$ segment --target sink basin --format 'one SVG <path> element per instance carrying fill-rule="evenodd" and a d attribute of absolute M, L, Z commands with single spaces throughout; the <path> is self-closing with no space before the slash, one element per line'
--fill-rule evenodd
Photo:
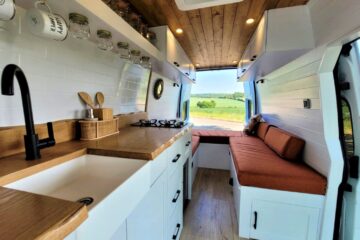
<path fill-rule="evenodd" d="M 71 201 L 76 201 L 85 197 L 90 197 L 94 200 L 88 207 L 89 213 L 89 217 L 76 231 L 77 239 L 108 239 L 118 228 L 146 194 L 150 188 L 150 165 L 148 161 L 120 158 L 90 155 L 86 155 L 56 166 L 22 179 L 10 184 L 4 187 L 45 195 Z"/>

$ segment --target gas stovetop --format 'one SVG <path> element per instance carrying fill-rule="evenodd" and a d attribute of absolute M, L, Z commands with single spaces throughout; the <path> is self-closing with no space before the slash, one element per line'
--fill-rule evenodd
<path fill-rule="evenodd" d="M 172 120 L 162 120 L 152 119 L 148 120 L 142 119 L 137 122 L 130 125 L 132 126 L 145 127 L 151 127 L 170 128 L 181 128 L 185 126 L 186 124 L 182 121 L 174 119 Z"/>

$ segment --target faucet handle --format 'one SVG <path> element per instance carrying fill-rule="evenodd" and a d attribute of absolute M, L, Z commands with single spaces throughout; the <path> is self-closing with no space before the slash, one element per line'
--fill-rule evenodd
<path fill-rule="evenodd" d="M 54 135 L 53 126 L 52 122 L 48 122 L 47 124 L 48 134 L 48 138 L 53 140 L 55 141 Z"/>
<path fill-rule="evenodd" d="M 48 138 L 39 140 L 38 145 L 38 146 L 40 149 L 52 146 L 54 146 L 56 143 L 54 136 L 53 126 L 52 122 L 48 122 L 47 124 L 48 134 Z"/>

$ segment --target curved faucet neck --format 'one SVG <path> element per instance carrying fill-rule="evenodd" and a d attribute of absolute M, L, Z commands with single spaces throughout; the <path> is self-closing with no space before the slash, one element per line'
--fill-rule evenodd
<path fill-rule="evenodd" d="M 34 125 L 32 109 L 30 93 L 29 87 L 24 73 L 21 68 L 14 64 L 10 64 L 5 67 L 2 74 L 1 83 L 1 90 L 3 95 L 10 95 L 8 96 L 14 95 L 14 77 L 16 77 L 18 81 L 22 98 L 22 102 L 25 121 L 26 127 L 26 131 L 28 136 L 35 135 L 35 129 Z"/>

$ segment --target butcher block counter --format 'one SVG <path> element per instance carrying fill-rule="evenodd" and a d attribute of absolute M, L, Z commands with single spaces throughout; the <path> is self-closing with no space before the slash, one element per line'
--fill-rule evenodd
<path fill-rule="evenodd" d="M 121 129 L 119 133 L 99 140 L 89 141 L 80 141 L 76 140 L 57 144 L 53 147 L 41 150 L 42 159 L 33 161 L 25 161 L 25 155 L 24 153 L 2 158 L 0 158 L 0 185 L 3 186 L 57 165 L 81 156 L 88 154 L 146 160 L 153 160 L 167 148 L 183 135 L 191 130 L 191 124 L 180 129 L 154 128 L 128 127 Z M 0 233 L 1 239 L 62 239 L 77 228 L 87 217 L 87 210 L 85 206 L 79 203 L 44 196 L 0 187 L 0 197 L 1 201 L 0 208 Z"/>

